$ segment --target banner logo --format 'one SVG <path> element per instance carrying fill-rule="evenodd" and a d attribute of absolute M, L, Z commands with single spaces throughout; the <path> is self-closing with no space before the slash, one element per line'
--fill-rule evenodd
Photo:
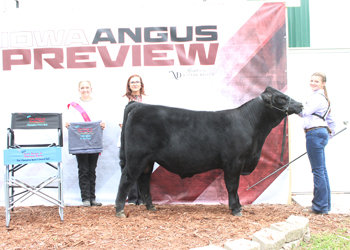
<path fill-rule="evenodd" d="M 177 33 L 179 27 L 155 27 L 119 28 L 114 32 L 110 29 L 97 29 L 94 36 L 89 41 L 84 30 L 81 29 L 52 31 L 53 30 L 38 31 L 2 32 L 2 58 L 4 71 L 9 71 L 16 67 L 20 67 L 26 65 L 32 65 L 34 70 L 42 70 L 44 64 L 56 69 L 70 69 L 106 67 L 123 67 L 126 60 L 127 56 L 131 57 L 131 66 L 172 66 L 176 65 L 185 66 L 192 66 L 199 63 L 199 65 L 214 65 L 215 63 L 219 45 L 218 40 L 217 25 L 209 25 L 205 26 L 186 26 L 186 36 L 179 37 Z M 100 56 L 96 59 L 90 59 L 96 55 Z M 116 51 L 117 55 L 112 57 Z M 126 42 L 126 37 L 129 38 Z"/>
<path fill-rule="evenodd" d="M 85 127 L 87 128 L 77 128 L 77 133 L 80 138 L 80 140 L 91 140 L 94 133 L 93 130 L 93 128 L 89 127 Z M 77 127 L 79 127 L 78 125 Z"/>
<path fill-rule="evenodd" d="M 181 73 L 179 72 L 170 71 L 168 72 L 173 74 L 173 79 L 174 77 L 177 81 L 181 76 Z"/>
<path fill-rule="evenodd" d="M 27 115 L 28 121 L 27 126 L 48 126 L 48 124 L 46 122 L 44 117 L 42 118 L 34 117 L 36 118 L 31 117 L 31 115 L 29 115 L 28 117 Z"/>

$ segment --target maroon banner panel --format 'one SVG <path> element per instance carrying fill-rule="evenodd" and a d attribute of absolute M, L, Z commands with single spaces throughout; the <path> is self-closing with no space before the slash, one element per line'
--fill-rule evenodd
<path fill-rule="evenodd" d="M 268 85 L 285 93 L 287 87 L 286 62 L 286 38 L 285 5 L 281 3 L 265 3 L 232 37 L 226 44 L 219 48 L 216 65 L 224 74 L 223 82 L 225 86 L 223 94 L 230 97 L 233 103 L 238 106 L 260 95 Z M 196 175 L 191 178 L 182 179 L 178 176 L 167 171 L 160 166 L 153 173 L 151 179 L 151 193 L 154 203 L 165 203 L 169 204 L 176 203 L 229 203 L 222 170 L 215 170 L 205 173 Z M 288 162 L 288 140 L 286 140 L 284 155 L 284 161 L 280 162 L 282 146 L 283 130 L 283 123 L 273 129 L 267 138 L 262 150 L 261 160 L 255 170 L 249 176 L 241 176 L 239 192 L 240 202 L 244 204 L 252 204 L 264 191 L 283 171 L 279 172 L 248 191 L 246 189 L 282 166 Z"/>

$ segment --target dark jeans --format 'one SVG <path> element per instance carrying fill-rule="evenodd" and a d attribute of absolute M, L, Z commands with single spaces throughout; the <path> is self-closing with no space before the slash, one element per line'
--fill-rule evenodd
<path fill-rule="evenodd" d="M 331 209 L 331 194 L 329 180 L 325 162 L 325 147 L 328 142 L 329 136 L 326 128 L 321 128 L 309 131 L 308 131 L 306 135 L 306 143 L 307 151 L 312 170 L 314 182 L 314 197 L 312 201 L 312 205 L 311 209 L 316 212 L 321 213 L 328 213 Z"/>
<path fill-rule="evenodd" d="M 141 205 L 143 204 L 141 196 L 138 185 L 137 181 L 136 181 L 129 193 L 128 196 L 128 202 L 129 204 L 132 203 L 136 205 Z"/>
<path fill-rule="evenodd" d="M 81 192 L 81 197 L 83 201 L 86 200 L 95 200 L 96 196 L 95 197 L 96 176 L 96 172 L 97 162 L 99 155 L 99 153 L 95 153 L 93 154 L 77 154 L 76 156 L 78 164 L 78 169 L 79 169 L 78 173 L 79 177 L 79 184 Z"/>

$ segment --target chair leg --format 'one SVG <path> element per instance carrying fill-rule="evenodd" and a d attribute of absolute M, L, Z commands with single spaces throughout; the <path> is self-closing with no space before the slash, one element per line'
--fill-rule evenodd
<path fill-rule="evenodd" d="M 9 206 L 10 208 L 9 191 L 10 193 L 9 186 L 9 165 L 6 165 L 6 170 L 4 175 L 4 179 L 5 189 L 4 187 L 5 195 L 5 209 L 6 223 L 6 227 L 9 227 L 10 219 L 10 213 Z"/>
<path fill-rule="evenodd" d="M 59 177 L 58 188 L 58 200 L 59 200 L 61 205 L 64 206 L 63 193 L 63 170 L 61 164 L 61 162 L 59 162 L 58 165 L 58 173 Z M 59 206 L 59 213 L 61 220 L 62 222 L 64 218 L 64 212 L 63 207 Z"/>
<path fill-rule="evenodd" d="M 21 200 L 23 201 L 29 198 L 34 195 L 36 195 L 58 206 L 59 206 L 59 214 L 62 222 L 63 221 L 64 215 L 63 182 L 63 169 L 61 165 L 61 162 L 57 162 L 57 167 L 50 164 L 46 163 L 57 170 L 56 176 L 51 176 L 46 179 L 38 185 L 34 186 L 30 185 L 22 180 L 14 178 L 14 172 L 21 168 L 20 164 L 15 167 L 13 165 L 6 165 L 6 169 L 4 175 L 4 191 L 6 225 L 8 228 L 11 218 L 11 211 L 15 207 L 14 203 Z M 43 188 L 50 188 L 55 187 L 49 185 L 55 182 L 58 182 L 57 186 L 58 192 L 58 199 L 43 192 Z M 19 193 L 20 196 L 14 198 L 14 191 L 15 187 L 23 188 L 25 191 Z M 24 166 L 28 164 L 22 165 Z"/>

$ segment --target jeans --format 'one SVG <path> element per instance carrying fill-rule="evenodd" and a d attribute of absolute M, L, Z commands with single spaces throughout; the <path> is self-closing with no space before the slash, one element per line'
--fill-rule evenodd
<path fill-rule="evenodd" d="M 315 212 L 320 213 L 328 213 L 331 209 L 331 194 L 329 180 L 325 162 L 325 146 L 328 144 L 329 136 L 326 128 L 319 128 L 306 132 L 306 144 L 308 157 L 311 165 L 313 175 L 314 187 L 314 196 L 312 201 L 312 205 L 311 209 Z"/>
<path fill-rule="evenodd" d="M 139 188 L 138 184 L 137 179 L 133 186 L 128 195 L 128 202 L 129 204 L 132 203 L 136 205 L 142 205 L 143 203 L 139 189 Z"/>
<path fill-rule="evenodd" d="M 79 169 L 78 173 L 79 179 L 79 186 L 80 188 L 82 201 L 87 200 L 95 200 L 96 196 L 95 197 L 96 176 L 96 172 L 97 162 L 99 155 L 99 153 L 96 153 L 92 154 L 77 154 L 76 156 L 78 164 L 78 169 Z"/>

